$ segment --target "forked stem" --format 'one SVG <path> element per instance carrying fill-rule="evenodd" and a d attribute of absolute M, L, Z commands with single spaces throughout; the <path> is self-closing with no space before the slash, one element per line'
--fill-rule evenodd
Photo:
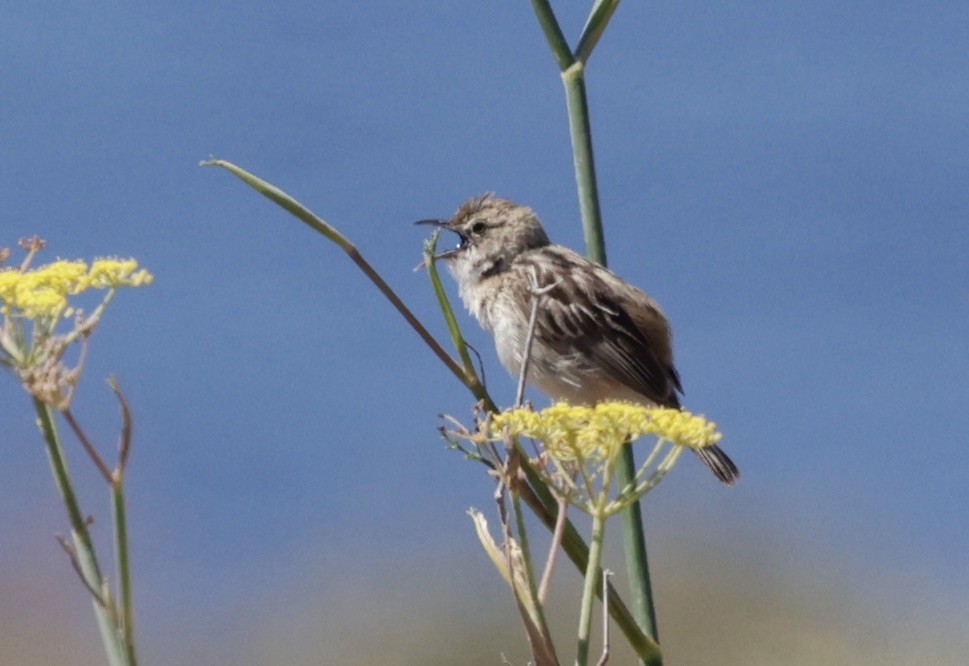
<path fill-rule="evenodd" d="M 606 265 L 606 254 L 593 154 L 588 104 L 584 79 L 585 66 L 594 48 L 618 5 L 618 0 L 596 0 L 574 52 L 569 48 L 548 0 L 531 0 L 534 10 L 558 65 L 565 88 L 576 183 L 588 259 Z M 649 572 L 640 503 L 635 501 L 622 511 L 622 520 L 627 569 L 633 596 L 633 608 L 640 627 L 654 640 L 658 640 L 658 631 Z M 631 447 L 626 445 L 617 465 L 617 480 L 622 488 L 633 480 L 636 467 Z M 659 654 L 652 662 L 641 658 L 640 664 L 662 664 Z"/>
<path fill-rule="evenodd" d="M 118 629 L 117 619 L 100 568 L 85 518 L 78 503 L 55 421 L 54 408 L 34 397 L 34 404 L 54 478 L 68 514 L 74 546 L 72 560 L 82 577 L 84 585 L 92 592 L 94 610 L 110 666 L 135 666 L 123 644 Z"/>

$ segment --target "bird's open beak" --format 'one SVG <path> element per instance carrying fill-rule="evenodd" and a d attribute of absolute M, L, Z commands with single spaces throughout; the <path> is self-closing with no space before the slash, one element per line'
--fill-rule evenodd
<path fill-rule="evenodd" d="M 449 226 L 449 220 L 435 219 L 425 219 L 414 222 L 414 225 L 418 225 L 448 228 Z"/>
<path fill-rule="evenodd" d="M 467 240 L 465 236 L 457 232 L 451 227 L 450 220 L 434 219 L 427 219 L 414 222 L 415 225 L 429 226 L 446 229 L 458 233 L 460 240 L 459 244 L 455 247 L 451 249 L 434 255 L 433 260 L 448 259 L 454 256 L 459 252 L 464 249 Z"/>

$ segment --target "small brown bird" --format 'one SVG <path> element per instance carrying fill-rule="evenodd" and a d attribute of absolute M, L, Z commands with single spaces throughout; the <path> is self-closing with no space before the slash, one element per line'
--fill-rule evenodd
<path fill-rule="evenodd" d="M 673 363 L 670 326 L 656 301 L 605 268 L 564 247 L 551 243 L 535 213 L 528 207 L 488 194 L 467 200 L 450 219 L 417 222 L 449 229 L 461 238 L 458 247 L 440 254 L 457 281 L 460 295 L 468 310 L 494 337 L 498 355 L 504 366 L 515 376 L 520 374 L 532 307 L 533 290 L 547 288 L 538 309 L 528 370 L 529 382 L 554 399 L 582 405 L 607 400 L 625 400 L 649 406 L 680 407 L 681 381 Z M 736 466 L 721 448 L 713 446 L 694 451 L 722 482 L 732 484 L 740 474 Z"/>

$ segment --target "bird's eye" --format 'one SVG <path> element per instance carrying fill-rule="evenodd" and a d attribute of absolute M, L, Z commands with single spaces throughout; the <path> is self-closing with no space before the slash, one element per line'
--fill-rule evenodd
<path fill-rule="evenodd" d="M 485 222 L 481 221 L 477 221 L 471 226 L 470 230 L 472 233 L 477 235 L 482 233 L 485 230 L 486 226 Z"/>

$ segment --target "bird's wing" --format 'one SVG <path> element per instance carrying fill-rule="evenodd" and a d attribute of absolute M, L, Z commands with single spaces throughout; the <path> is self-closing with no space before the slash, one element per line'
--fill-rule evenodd
<path fill-rule="evenodd" d="M 539 278 L 539 285 L 557 283 L 543 300 L 536 323 L 538 337 L 560 355 L 577 354 L 587 357 L 621 383 L 658 404 L 665 406 L 679 406 L 676 391 L 681 391 L 679 379 L 671 359 L 670 333 L 664 316 L 650 299 L 602 268 L 593 272 L 583 270 L 582 279 L 571 279 L 569 271 L 543 271 Z"/>

